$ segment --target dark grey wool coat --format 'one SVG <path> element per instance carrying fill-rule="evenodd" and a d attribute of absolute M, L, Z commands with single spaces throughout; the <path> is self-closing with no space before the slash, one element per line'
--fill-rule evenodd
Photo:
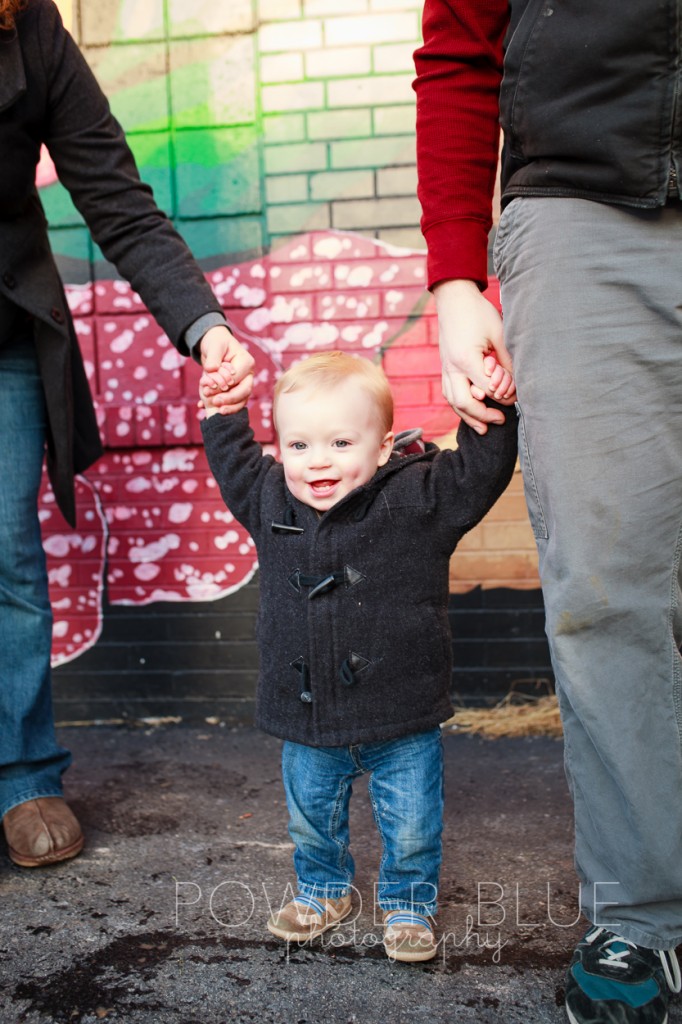
<path fill-rule="evenodd" d="M 49 419 L 48 468 L 61 510 L 72 523 L 75 517 L 73 474 L 86 468 L 101 452 L 91 398 L 65 296 L 49 246 L 46 219 L 34 184 L 41 143 L 46 143 L 59 176 L 107 258 L 133 286 L 178 349 L 188 355 L 184 337 L 188 328 L 207 313 L 222 321 L 220 306 L 191 254 L 164 214 L 156 208 L 150 188 L 141 182 L 131 152 L 99 86 L 71 36 L 65 30 L 53 0 L 28 0 L 27 8 L 17 15 L 15 31 L 0 33 L 0 295 L 31 315 Z"/>
<path fill-rule="evenodd" d="M 258 626 L 260 661 L 256 724 L 268 733 L 310 746 L 334 746 L 387 740 L 433 728 L 450 716 L 451 638 L 448 620 L 449 560 L 458 540 L 483 517 L 503 491 L 512 475 L 517 453 L 517 419 L 513 408 L 507 408 L 505 426 L 492 426 L 482 438 L 464 424 L 459 427 L 457 451 L 441 451 L 429 444 L 425 454 L 393 455 L 366 485 L 356 489 L 322 515 L 293 497 L 286 486 L 282 466 L 270 456 L 264 456 L 249 427 L 245 410 L 233 416 L 215 415 L 202 423 L 207 458 L 228 508 L 253 536 L 260 563 L 260 603 Z"/>

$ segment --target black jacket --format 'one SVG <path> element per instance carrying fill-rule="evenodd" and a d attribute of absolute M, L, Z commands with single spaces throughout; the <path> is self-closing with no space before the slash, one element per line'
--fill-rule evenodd
<path fill-rule="evenodd" d="M 681 62 L 682 0 L 511 0 L 511 20 L 507 36 L 500 106 L 505 142 L 502 166 L 503 203 L 523 195 L 573 196 L 644 208 L 664 205 L 670 189 L 679 197 L 682 166 L 682 69 Z"/>
<path fill-rule="evenodd" d="M 34 184 L 41 143 L 46 144 L 61 179 L 105 255 L 130 282 L 178 349 L 187 355 L 183 337 L 188 327 L 206 313 L 221 314 L 220 306 L 183 241 L 154 202 L 150 188 L 140 181 L 132 154 L 100 88 L 72 38 L 66 33 L 53 0 L 32 0 L 16 18 L 16 30 L 0 34 L 0 293 L 34 317 L 34 334 L 45 392 L 49 422 L 48 467 L 60 509 L 72 524 L 75 517 L 73 474 L 86 468 L 101 452 L 100 442 L 90 394 L 63 289 L 50 249 L 45 216 Z"/>
<path fill-rule="evenodd" d="M 517 453 L 517 424 L 513 407 L 507 409 L 505 426 L 492 426 L 483 438 L 462 423 L 456 451 L 441 451 L 429 444 L 425 454 L 393 455 L 366 485 L 356 489 L 322 515 L 293 497 L 286 486 L 282 466 L 261 451 L 250 430 L 246 411 L 232 416 L 215 415 L 202 424 L 207 457 L 226 504 L 255 540 L 260 566 L 260 603 L 258 626 L 260 661 L 256 724 L 275 736 L 312 746 L 333 746 L 386 740 L 435 727 L 452 713 L 449 696 L 452 662 L 448 610 L 450 557 L 461 536 L 478 522 L 499 497 L 511 478 Z"/>

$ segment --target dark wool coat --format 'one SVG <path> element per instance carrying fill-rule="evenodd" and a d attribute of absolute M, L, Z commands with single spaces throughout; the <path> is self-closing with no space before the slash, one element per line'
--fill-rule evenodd
<path fill-rule="evenodd" d="M 140 181 L 132 154 L 102 92 L 76 44 L 64 28 L 53 0 L 29 0 L 27 8 L 17 15 L 15 31 L 0 33 L 0 294 L 34 317 L 34 335 L 45 392 L 49 422 L 48 467 L 59 505 L 71 523 L 75 517 L 73 474 L 86 468 L 101 452 L 91 398 L 62 285 L 49 246 L 45 216 L 34 184 L 41 143 L 46 143 L 58 174 L 105 255 L 130 282 L 178 349 L 187 355 L 183 336 L 188 327 L 206 313 L 220 314 L 220 306 L 183 241 L 154 202 L 150 188 Z"/>
<path fill-rule="evenodd" d="M 492 426 L 482 438 L 464 424 L 459 427 L 457 451 L 441 451 L 429 444 L 425 454 L 393 455 L 367 484 L 354 490 L 322 515 L 293 497 L 286 486 L 283 469 L 271 456 L 264 456 L 249 427 L 246 411 L 230 416 L 215 415 L 202 423 L 207 458 L 231 513 L 248 529 L 256 545 L 260 566 L 260 603 L 258 626 L 260 661 L 256 722 L 260 728 L 281 738 L 313 746 L 334 746 L 387 740 L 433 728 L 450 716 L 451 638 L 448 621 L 449 561 L 459 539 L 483 517 L 503 491 L 512 476 L 517 450 L 517 428 L 515 410 L 507 408 L 505 426 Z"/>

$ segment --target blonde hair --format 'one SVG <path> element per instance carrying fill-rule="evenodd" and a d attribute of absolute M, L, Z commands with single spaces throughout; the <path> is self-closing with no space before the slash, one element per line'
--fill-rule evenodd
<path fill-rule="evenodd" d="M 375 405 L 378 422 L 383 435 L 392 429 L 393 419 L 393 398 L 388 381 L 383 370 L 363 357 L 356 357 L 340 351 L 333 351 L 314 355 L 291 366 L 277 382 L 274 391 L 274 400 L 273 404 L 275 423 L 278 397 L 282 394 L 289 393 L 306 387 L 321 389 L 329 389 L 340 385 L 346 381 L 354 379 L 369 395 Z"/>

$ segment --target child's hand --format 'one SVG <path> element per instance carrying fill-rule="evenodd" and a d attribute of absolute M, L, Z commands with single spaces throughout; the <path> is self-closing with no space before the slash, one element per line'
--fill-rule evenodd
<path fill-rule="evenodd" d="M 220 412 L 224 414 L 232 414 L 245 407 L 253 389 L 253 373 L 255 362 L 250 354 L 224 326 L 214 326 L 207 331 L 201 342 L 201 359 L 204 370 L 200 379 L 199 388 L 200 400 L 199 407 L 205 407 L 207 416 Z"/>
<path fill-rule="evenodd" d="M 210 396 L 206 394 L 206 388 L 204 380 L 204 376 L 202 376 L 199 387 L 199 400 L 197 403 L 197 408 L 204 411 L 206 419 L 220 412 L 220 408 L 214 403 L 215 394 Z"/>
<path fill-rule="evenodd" d="M 200 379 L 198 408 L 204 409 L 207 418 L 219 413 L 223 415 L 233 414 L 245 407 L 253 389 L 253 375 L 249 374 L 237 386 L 233 379 L 226 380 L 220 371 L 214 371 L 210 374 L 204 373 Z"/>
<path fill-rule="evenodd" d="M 498 363 L 494 354 L 488 354 L 483 361 L 485 371 L 489 378 L 489 385 L 486 391 L 472 384 L 471 393 L 474 398 L 481 401 L 488 396 L 503 404 L 512 404 L 516 399 L 516 390 L 514 378 L 511 373 Z"/>

